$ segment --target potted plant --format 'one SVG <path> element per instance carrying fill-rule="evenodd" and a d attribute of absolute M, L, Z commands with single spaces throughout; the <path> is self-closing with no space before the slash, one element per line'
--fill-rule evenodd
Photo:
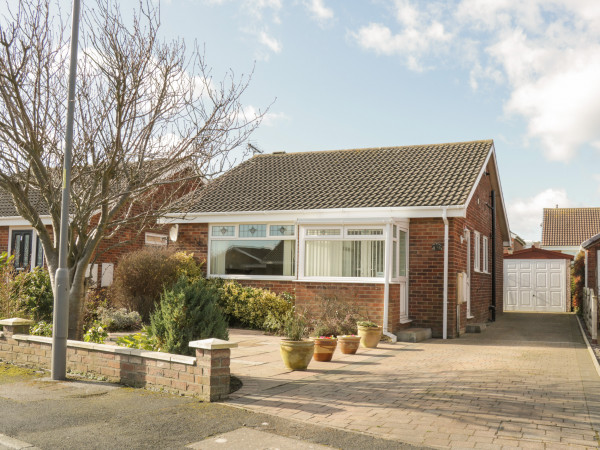
<path fill-rule="evenodd" d="M 304 339 L 307 331 L 306 322 L 300 317 L 295 315 L 293 311 L 290 311 L 284 322 L 284 329 L 285 337 L 280 344 L 280 353 L 283 361 L 286 367 L 292 370 L 306 370 L 313 356 L 314 350 L 314 341 Z"/>
<path fill-rule="evenodd" d="M 344 354 L 355 354 L 357 351 L 360 344 L 361 338 L 360 336 L 352 334 L 348 335 L 341 335 L 337 337 L 340 347 L 341 352 Z"/>
<path fill-rule="evenodd" d="M 357 321 L 358 334 L 360 337 L 360 346 L 366 348 L 376 348 L 381 338 L 382 332 L 382 327 L 370 321 Z"/>
<path fill-rule="evenodd" d="M 337 346 L 337 338 L 334 336 L 320 336 L 311 338 L 314 343 L 314 360 L 322 362 L 328 362 L 332 360 L 333 353 L 334 353 Z"/>

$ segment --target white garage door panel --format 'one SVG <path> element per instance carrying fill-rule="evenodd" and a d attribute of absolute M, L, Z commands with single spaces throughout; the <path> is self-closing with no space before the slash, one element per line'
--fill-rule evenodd
<path fill-rule="evenodd" d="M 506 260 L 504 264 L 504 289 L 505 295 L 504 310 L 509 311 L 563 312 L 566 312 L 566 274 L 567 266 L 565 260 Z"/>

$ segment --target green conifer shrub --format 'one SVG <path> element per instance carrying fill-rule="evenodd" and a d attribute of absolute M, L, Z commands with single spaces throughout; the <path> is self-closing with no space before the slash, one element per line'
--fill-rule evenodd
<path fill-rule="evenodd" d="M 227 322 L 223 313 L 218 305 L 219 291 L 202 279 L 190 280 L 182 276 L 170 289 L 165 289 L 159 303 L 151 316 L 150 334 L 156 338 L 161 351 L 185 355 L 193 355 L 194 351 L 188 345 L 190 341 L 212 338 L 228 340 Z"/>

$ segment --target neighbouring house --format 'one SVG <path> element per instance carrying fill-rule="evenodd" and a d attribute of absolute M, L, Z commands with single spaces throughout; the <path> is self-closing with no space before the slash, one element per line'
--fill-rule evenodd
<path fill-rule="evenodd" d="M 580 249 L 581 243 L 600 233 L 600 208 L 596 207 L 584 208 L 544 208 L 543 212 L 542 235 L 541 248 L 547 250 L 558 251 L 576 256 Z"/>
<path fill-rule="evenodd" d="M 519 236 L 515 233 L 511 232 L 510 235 L 510 244 L 508 247 L 504 247 L 504 255 L 511 255 L 515 252 L 525 249 L 527 245 L 525 241 Z"/>
<path fill-rule="evenodd" d="M 574 257 L 569 254 L 531 247 L 527 249 L 516 251 L 510 255 L 504 255 L 504 311 L 541 312 L 571 312 L 571 274 L 570 267 Z"/>
<path fill-rule="evenodd" d="M 4 191 L 0 189 L 0 252 L 7 252 L 14 256 L 14 265 L 18 272 L 45 265 L 42 245 L 36 232 L 28 221 L 18 215 L 10 195 Z M 166 246 L 168 242 L 168 231 L 161 225 L 155 229 L 140 233 L 131 227 L 122 230 L 119 235 L 109 239 L 102 240 L 93 263 L 89 265 L 88 272 L 92 286 L 105 287 L 112 284 L 115 264 L 122 255 L 148 245 Z M 34 193 L 30 193 L 30 198 L 38 211 L 43 224 L 51 231 L 52 227 L 51 217 L 48 212 L 47 205 Z"/>
<path fill-rule="evenodd" d="M 585 287 L 587 287 L 594 290 L 599 297 L 600 295 L 600 267 L 599 263 L 600 257 L 600 233 L 582 243 L 581 247 L 585 252 Z"/>
<path fill-rule="evenodd" d="M 509 245 L 510 233 L 492 140 L 459 143 L 296 153 L 277 153 L 254 156 L 194 193 L 195 207 L 171 213 L 164 222 L 178 224 L 177 245 L 207 259 L 207 276 L 236 280 L 244 284 L 295 294 L 298 309 L 317 309 L 324 298 L 335 297 L 354 303 L 371 319 L 383 325 L 387 334 L 409 326 L 431 328 L 435 337 L 455 337 L 464 332 L 468 323 L 489 321 L 502 310 L 503 247 Z"/>

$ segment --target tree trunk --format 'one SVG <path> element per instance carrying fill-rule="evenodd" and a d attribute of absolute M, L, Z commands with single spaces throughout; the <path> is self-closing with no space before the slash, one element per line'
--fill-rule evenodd
<path fill-rule="evenodd" d="M 84 312 L 86 292 L 85 285 L 85 278 L 76 276 L 72 282 L 69 293 L 69 320 L 68 335 L 69 339 L 79 340 L 83 340 Z"/>

